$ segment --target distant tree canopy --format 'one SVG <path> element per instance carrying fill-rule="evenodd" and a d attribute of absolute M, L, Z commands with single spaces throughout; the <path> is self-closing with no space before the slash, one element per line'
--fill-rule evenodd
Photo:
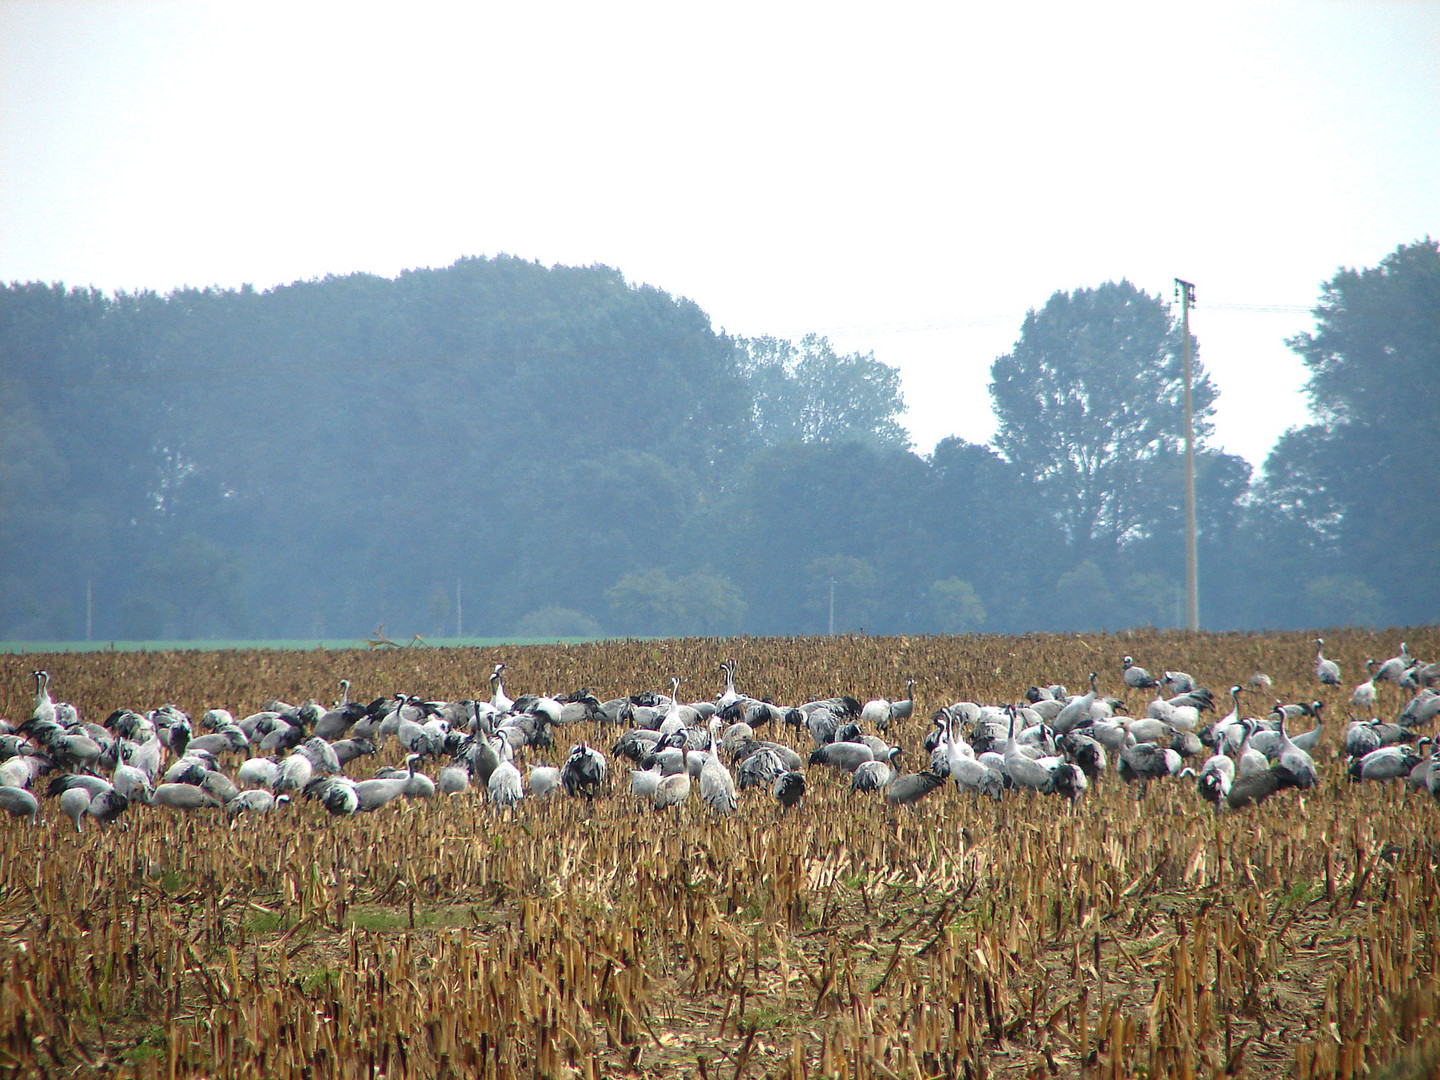
<path fill-rule="evenodd" d="M 1264 492 L 1275 513 L 1337 573 L 1368 586 L 1376 595 L 1353 609 L 1405 622 L 1433 621 L 1440 608 L 1440 579 L 1435 552 L 1440 548 L 1440 381 L 1440 242 L 1428 239 L 1398 248 L 1370 270 L 1341 269 L 1325 286 L 1315 311 L 1316 329 L 1289 339 L 1310 373 L 1307 385 L 1314 422 L 1283 436 L 1267 464 Z"/>
<path fill-rule="evenodd" d="M 27 282 L 0 287 L 0 638 L 82 638 L 90 592 L 95 638 L 230 636 L 362 638 L 383 621 L 394 635 L 509 634 L 820 632 L 829 627 L 831 583 L 836 630 L 907 632 L 1056 629 L 1174 622 L 1181 574 L 1178 331 L 1165 304 L 1124 282 L 1059 294 L 1027 317 L 1013 350 L 994 361 L 992 386 L 1000 427 L 993 449 L 947 438 L 926 458 L 908 448 L 898 373 L 869 354 L 839 353 L 825 338 L 732 340 L 716 332 L 700 307 L 601 267 L 550 267 L 503 256 L 385 278 L 355 274 L 273 288 L 114 295 Z M 1311 368 L 1315 422 L 1284 437 L 1255 486 L 1245 463 L 1204 443 L 1217 397 L 1202 369 L 1196 381 L 1203 621 L 1209 626 L 1272 627 L 1321 619 L 1426 620 L 1436 609 L 1435 529 L 1437 252 L 1428 240 L 1326 284 L 1314 331 L 1292 342 Z"/>
<path fill-rule="evenodd" d="M 1176 492 L 1177 464 L 1183 449 L 1183 346 L 1179 328 L 1165 303 L 1125 281 L 1053 295 L 1041 310 L 1028 313 L 1014 348 L 994 361 L 990 388 L 998 423 L 995 446 L 1035 486 L 1044 510 L 1053 516 L 1067 540 L 1083 551 L 1102 550 L 1144 539 L 1163 527 Z M 1197 445 L 1210 434 L 1216 391 L 1196 359 L 1192 398 Z"/>
<path fill-rule="evenodd" d="M 363 274 L 298 283 L 261 293 L 249 288 L 115 296 L 34 284 L 0 288 L 0 540 L 8 556 L 0 573 L 0 631 L 8 636 L 79 637 L 87 582 L 94 588 L 97 635 L 358 634 L 381 620 L 413 620 L 429 634 L 451 629 L 454 615 L 443 600 L 461 584 L 470 629 L 611 624 L 642 632 L 735 628 L 745 605 L 728 582 L 698 576 L 692 564 L 705 546 L 693 527 L 722 500 L 727 482 L 757 448 L 787 440 L 903 442 L 897 372 L 865 355 L 838 355 L 824 339 L 771 343 L 776 355 L 795 359 L 768 372 L 768 398 L 758 400 L 736 343 L 717 334 L 699 306 L 650 287 L 632 286 L 611 268 L 554 268 L 502 256 L 404 273 L 392 281 Z M 610 600 L 625 577 L 663 570 L 675 587 L 647 616 Z"/>
<path fill-rule="evenodd" d="M 773 337 L 737 341 L 739 369 L 751 389 L 753 430 L 763 443 L 773 446 L 796 442 L 832 442 L 862 439 L 907 449 L 911 440 L 898 419 L 905 409 L 898 370 L 875 360 L 873 353 L 837 355 L 826 337 L 810 334 L 798 344 Z"/>

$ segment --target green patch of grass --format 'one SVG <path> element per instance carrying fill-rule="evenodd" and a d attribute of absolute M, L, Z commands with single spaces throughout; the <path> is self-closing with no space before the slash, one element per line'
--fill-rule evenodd
<path fill-rule="evenodd" d="M 145 1029 L 135 1045 L 121 1054 L 122 1059 L 130 1064 L 138 1066 L 148 1061 L 161 1059 L 165 1056 L 168 1040 L 164 1029 L 157 1024 L 152 1024 Z"/>
<path fill-rule="evenodd" d="M 409 928 L 408 910 L 377 907 L 355 908 L 347 912 L 346 925 L 358 929 L 376 931 Z M 423 924 L 426 913 L 422 910 L 416 910 L 416 928 Z"/>
<path fill-rule="evenodd" d="M 1296 881 L 1283 894 L 1284 901 L 1290 905 L 1303 906 L 1317 899 L 1324 894 L 1325 888 L 1323 882 L 1314 882 Z"/>
<path fill-rule="evenodd" d="M 992 924 L 989 914 L 981 904 L 956 911 L 947 925 L 949 929 L 958 932 L 963 930 L 974 931 L 986 929 Z"/>
<path fill-rule="evenodd" d="M 285 911 L 253 911 L 246 920 L 246 930 L 251 933 L 262 935 L 286 931 L 293 925 L 294 921 Z"/>
<path fill-rule="evenodd" d="M 346 928 L 377 932 L 415 929 L 421 930 L 473 928 L 484 924 L 488 913 L 473 905 L 456 905 L 432 907 L 415 906 L 413 927 L 408 905 L 361 904 L 347 910 L 344 924 Z M 283 911 L 253 911 L 246 919 L 246 932 L 260 936 L 282 934 L 292 929 L 297 921 L 290 913 Z"/>
<path fill-rule="evenodd" d="M 350 928 L 374 931 L 403 930 L 411 928 L 409 906 L 358 905 L 349 911 L 346 922 Z M 480 923 L 482 912 L 470 905 L 458 905 L 423 908 L 418 904 L 414 910 L 414 929 L 453 929 L 474 927 Z"/>
<path fill-rule="evenodd" d="M 314 970 L 300 977 L 300 983 L 305 992 L 313 996 L 318 996 L 327 992 L 333 992 L 339 986 L 339 973 L 333 970 L 325 968 Z"/>
<path fill-rule="evenodd" d="M 793 1019 L 794 1015 L 793 1010 L 783 1010 L 776 1006 L 766 1004 L 756 1008 L 747 1009 L 741 1024 L 742 1028 L 747 1029 L 753 1028 L 758 1034 L 770 1031 L 778 1027 L 787 1020 Z"/>

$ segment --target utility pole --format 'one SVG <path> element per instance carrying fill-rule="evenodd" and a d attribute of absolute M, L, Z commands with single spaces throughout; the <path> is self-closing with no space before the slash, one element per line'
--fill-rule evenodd
<path fill-rule="evenodd" d="M 834 609 L 836 580 L 832 577 L 829 581 L 829 627 L 828 632 L 830 637 L 834 635 Z"/>
<path fill-rule="evenodd" d="M 1186 628 L 1191 631 L 1199 631 L 1196 505 L 1194 474 L 1194 440 L 1192 402 L 1192 349 L 1189 325 L 1189 309 L 1195 302 L 1195 285 L 1176 277 L 1175 286 L 1182 305 L 1182 331 L 1184 355 L 1185 491 L 1186 619 Z"/>

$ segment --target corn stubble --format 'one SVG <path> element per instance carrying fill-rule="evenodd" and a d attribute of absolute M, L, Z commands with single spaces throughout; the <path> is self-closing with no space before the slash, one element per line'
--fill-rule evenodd
<path fill-rule="evenodd" d="M 816 769 L 801 807 L 781 815 L 766 791 L 744 791 L 736 815 L 717 821 L 698 801 L 665 816 L 638 809 L 619 778 L 608 798 L 531 800 L 499 816 L 475 793 L 336 820 L 308 802 L 230 827 L 223 816 L 136 812 L 122 826 L 76 834 L 48 804 L 46 826 L 0 823 L 0 1074 L 293 1077 L 505 1076 L 900 1077 L 1358 1076 L 1433 1033 L 1440 996 L 1440 925 L 1436 803 L 1396 785 L 1350 785 L 1332 756 L 1343 724 L 1337 714 L 1320 755 L 1322 787 L 1216 819 L 1189 783 L 1153 783 L 1143 800 L 1111 774 L 1071 809 L 1060 800 L 1010 792 L 998 803 L 945 791 L 899 813 Z M 933 707 L 955 700 L 1014 701 L 1031 682 L 1059 679 L 1078 687 L 1092 668 L 1118 697 L 1118 656 L 1190 671 L 1219 689 L 1263 668 L 1287 701 L 1313 698 L 1308 636 L 1136 634 L 1114 637 L 855 639 L 632 642 L 506 649 L 515 689 L 616 694 L 659 686 L 678 673 L 690 697 L 713 696 L 717 660 L 735 655 L 745 691 L 786 703 L 838 693 L 889 694 L 917 676 L 915 717 L 895 736 L 920 768 L 919 741 Z M 241 716 L 270 700 L 319 698 L 348 676 L 360 698 L 404 690 L 432 697 L 481 696 L 495 650 L 408 650 L 385 653 L 103 654 L 3 658 L 3 716 L 27 715 L 26 672 L 42 664 L 87 717 L 172 701 L 194 714 L 220 704 Z M 1386 644 L 1364 633 L 1326 634 L 1348 675 Z M 1407 637 L 1415 652 L 1436 653 L 1437 634 L 1421 630 Z M 607 750 L 614 733 L 571 729 L 558 738 L 587 736 Z M 1147 692 L 1129 693 L 1131 713 L 1143 713 Z"/>

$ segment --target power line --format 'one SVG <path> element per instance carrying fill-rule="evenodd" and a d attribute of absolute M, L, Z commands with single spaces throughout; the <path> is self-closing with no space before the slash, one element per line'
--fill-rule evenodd
<path fill-rule="evenodd" d="M 961 320 L 936 320 L 911 322 L 838 325 L 808 329 L 801 332 L 773 336 L 802 337 L 810 333 L 829 335 L 850 334 L 883 336 L 890 335 L 981 328 L 1004 325 L 1019 325 L 1025 315 L 1012 313 L 1007 315 Z"/>
<path fill-rule="evenodd" d="M 1232 312 L 1266 314 L 1309 314 L 1314 309 L 1305 305 L 1265 304 L 1225 303 L 1213 303 L 1207 302 L 1206 309 Z"/>
<path fill-rule="evenodd" d="M 864 335 L 885 336 L 986 328 L 1001 325 L 1020 326 L 1026 315 L 1011 313 L 966 319 L 948 320 L 941 319 L 909 322 L 834 325 L 826 327 L 814 327 L 798 333 L 788 331 L 784 334 L 771 336 L 802 337 L 807 333 L 816 333 L 824 336 L 839 335 Z M 1206 311 L 1249 314 L 1311 314 L 1314 308 L 1306 305 L 1273 303 L 1207 302 Z"/>

